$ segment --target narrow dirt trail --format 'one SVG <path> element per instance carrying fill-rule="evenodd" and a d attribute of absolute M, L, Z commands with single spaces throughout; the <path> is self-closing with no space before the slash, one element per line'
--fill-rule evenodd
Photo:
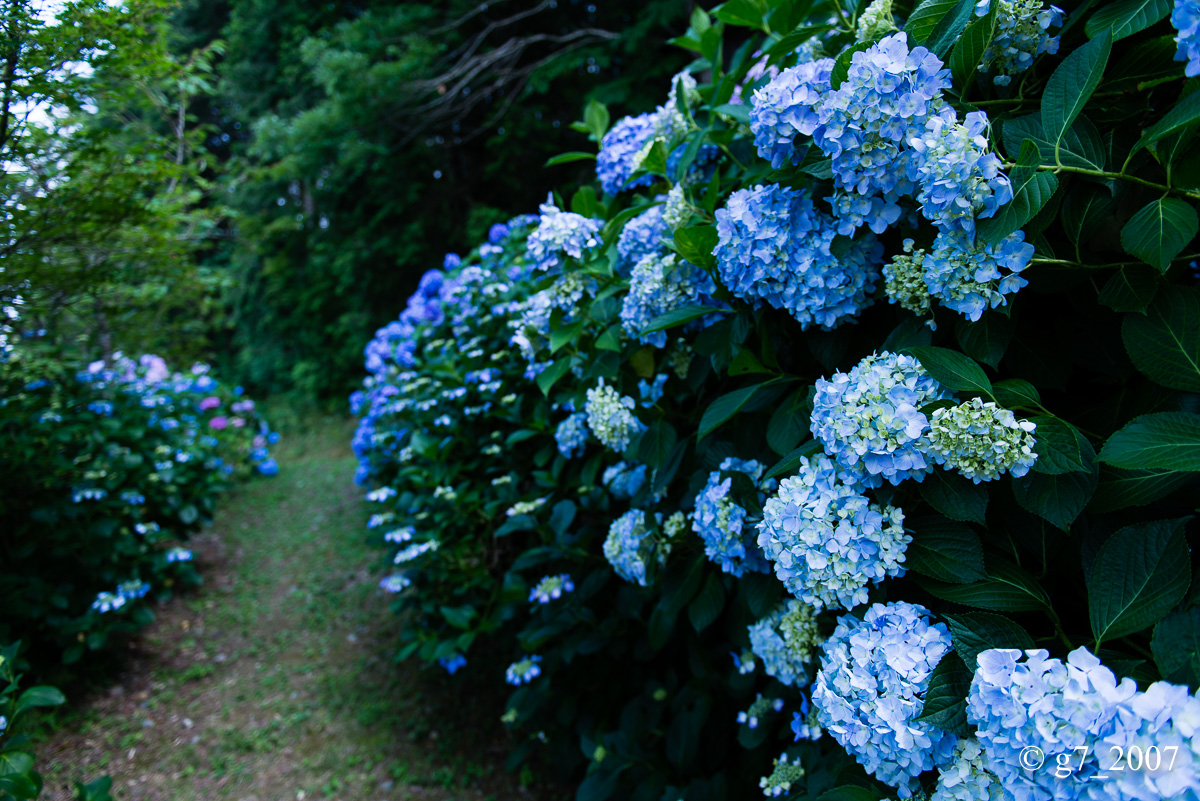
<path fill-rule="evenodd" d="M 114 795 L 121 801 L 262 801 L 523 798 L 513 778 L 494 768 L 495 754 L 464 759 L 448 737 L 438 737 L 433 696 L 453 694 L 442 677 L 391 664 L 392 640 L 397 624 L 367 567 L 378 555 L 365 541 L 367 507 L 352 480 L 355 465 L 347 446 L 351 431 L 343 420 L 333 420 L 285 435 L 276 452 L 281 471 L 275 479 L 256 479 L 222 499 L 214 525 L 190 542 L 206 584 L 201 590 L 157 608 L 158 620 L 130 646 L 132 652 L 119 682 L 85 700 L 58 722 L 61 728 L 37 749 L 46 784 L 45 799 L 68 801 L 68 782 L 107 773 L 114 778 Z"/>

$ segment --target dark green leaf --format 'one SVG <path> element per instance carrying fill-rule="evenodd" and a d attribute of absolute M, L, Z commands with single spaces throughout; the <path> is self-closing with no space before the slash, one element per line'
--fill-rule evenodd
<path fill-rule="evenodd" d="M 1156 123 L 1143 131 L 1142 136 L 1131 151 L 1131 155 L 1169 135 L 1186 129 L 1196 124 L 1200 119 L 1200 93 L 1193 92 L 1184 97 Z"/>
<path fill-rule="evenodd" d="M 704 225 L 681 229 L 675 232 L 674 239 L 676 249 L 684 259 L 696 266 L 710 270 L 714 268 L 716 262 L 712 252 L 717 245 L 719 237 L 715 225 Z"/>
<path fill-rule="evenodd" d="M 1080 185 L 1073 188 L 1064 200 L 1061 209 L 1061 217 L 1064 230 L 1073 244 L 1079 245 L 1089 243 L 1095 234 L 1108 222 L 1117 206 L 1117 200 L 1108 189 L 1092 185 Z"/>
<path fill-rule="evenodd" d="M 766 11 L 765 6 L 752 0 L 728 0 L 713 11 L 715 17 L 732 25 L 762 29 L 763 19 Z"/>
<path fill-rule="evenodd" d="M 580 319 L 570 324 L 551 327 L 549 345 L 551 354 L 555 353 L 568 344 L 574 341 L 579 335 L 583 329 L 585 319 Z"/>
<path fill-rule="evenodd" d="M 747 125 L 750 123 L 750 106 L 746 104 L 736 104 L 729 103 L 718 106 L 712 111 L 726 115 L 738 122 Z"/>
<path fill-rule="evenodd" d="M 642 435 L 638 450 L 638 459 L 648 466 L 651 470 L 655 470 L 665 464 L 677 440 L 677 435 L 673 426 L 665 420 L 660 420 L 655 423 Z"/>
<path fill-rule="evenodd" d="M 1191 205 L 1177 198 L 1160 198 L 1149 203 L 1128 220 L 1121 232 L 1121 244 L 1127 252 L 1165 273 L 1171 262 L 1195 237 L 1200 230 L 1200 219 Z"/>
<path fill-rule="evenodd" d="M 767 427 L 766 436 L 768 446 L 779 455 L 786 455 L 795 449 L 808 435 L 810 420 L 809 390 L 806 388 L 793 393 L 786 402 L 780 405 L 772 415 Z"/>
<path fill-rule="evenodd" d="M 1186 412 L 1161 412 L 1138 417 L 1112 435 L 1102 448 L 1099 460 L 1115 466 L 1130 469 L 1183 471 L 1200 471 L 1200 415 Z"/>
<path fill-rule="evenodd" d="M 688 607 L 688 616 L 694 628 L 698 632 L 702 631 L 714 622 L 719 616 L 725 604 L 725 594 L 724 585 L 719 574 L 715 573 L 710 573 L 701 592 L 692 601 Z"/>
<path fill-rule="evenodd" d="M 993 35 L 1000 3 L 993 3 L 984 17 L 974 20 L 969 24 L 951 53 L 949 63 L 954 80 L 954 85 L 964 93 L 975 75 Z"/>
<path fill-rule="evenodd" d="M 13 711 L 18 713 L 34 707 L 49 707 L 56 706 L 66 703 L 66 696 L 55 687 L 47 686 L 34 686 L 21 693 Z"/>
<path fill-rule="evenodd" d="M 1151 648 L 1155 661 L 1163 678 L 1174 683 L 1191 685 L 1194 689 L 1200 681 L 1200 606 L 1174 611 L 1156 625 L 1151 643 Z"/>
<path fill-rule="evenodd" d="M 922 498 L 936 510 L 954 520 L 977 523 L 985 526 L 988 497 L 986 489 L 954 472 L 937 469 L 919 485 Z"/>
<path fill-rule="evenodd" d="M 795 472 L 799 467 L 801 460 L 809 457 L 821 451 L 821 444 L 815 440 L 810 440 L 794 450 L 770 468 L 764 475 L 764 479 L 775 478 Z"/>
<path fill-rule="evenodd" d="M 905 565 L 918 573 L 952 584 L 968 584 L 985 579 L 982 545 L 977 534 L 966 525 L 936 518 L 926 518 L 912 522 L 913 538 L 906 551 Z"/>
<path fill-rule="evenodd" d="M 550 519 L 550 525 L 551 529 L 556 535 L 560 537 L 564 535 L 576 516 L 577 510 L 576 504 L 572 501 L 568 500 L 561 500 L 554 505 Z"/>
<path fill-rule="evenodd" d="M 590 99 L 584 110 L 584 123 L 593 141 L 600 142 L 607 130 L 610 120 L 610 115 L 606 106 L 594 99 Z"/>
<path fill-rule="evenodd" d="M 697 439 L 703 439 L 732 417 L 745 406 L 758 390 L 762 384 L 757 384 L 728 393 L 714 400 L 704 412 L 700 424 Z"/>
<path fill-rule="evenodd" d="M 992 385 L 984 372 L 975 361 L 960 353 L 949 349 L 929 346 L 907 348 L 906 351 L 917 359 L 925 370 L 944 388 L 955 391 L 980 393 L 990 399 L 992 395 Z"/>
<path fill-rule="evenodd" d="M 740 345 L 735 345 L 736 354 L 727 369 L 728 374 L 732 376 L 750 374 L 758 374 L 771 373 L 772 371 L 764 366 L 752 350 Z"/>
<path fill-rule="evenodd" d="M 970 730 L 966 716 L 966 698 L 972 683 L 973 671 L 967 668 L 963 661 L 954 651 L 945 654 L 931 673 L 921 713 L 916 720 L 931 724 L 945 731 L 963 736 L 970 735 Z"/>
<path fill-rule="evenodd" d="M 567 152 L 554 157 L 548 160 L 544 166 L 548 167 L 585 160 L 593 160 L 596 158 L 595 154 L 584 152 Z"/>
<path fill-rule="evenodd" d="M 956 339 L 963 352 L 976 360 L 996 369 L 1013 336 L 1015 325 L 1011 317 L 997 312 L 989 312 L 982 315 L 978 321 L 972 322 L 963 317 L 956 320 L 955 329 Z"/>
<path fill-rule="evenodd" d="M 727 313 L 727 310 L 715 308 L 711 306 L 692 305 L 674 309 L 664 313 L 653 319 L 650 324 L 640 333 L 644 336 L 658 331 L 667 330 L 693 321 L 709 314 L 720 314 Z"/>
<path fill-rule="evenodd" d="M 833 89 L 838 89 L 845 80 L 848 75 L 849 68 L 852 62 L 854 54 L 867 50 L 872 44 L 863 42 L 855 44 L 838 55 L 832 68 L 830 81 Z"/>
<path fill-rule="evenodd" d="M 1105 283 L 1097 297 L 1100 302 L 1119 312 L 1143 312 L 1156 295 L 1160 281 L 1159 274 L 1148 266 L 1134 265 L 1117 269 Z"/>
<path fill-rule="evenodd" d="M 880 796 L 877 792 L 865 787 L 854 785 L 843 785 L 826 791 L 817 797 L 817 801 L 879 801 Z"/>
<path fill-rule="evenodd" d="M 1094 37 L 1100 32 L 1106 29 L 1111 29 L 1114 42 L 1147 28 L 1168 16 L 1172 9 L 1172 0 L 1120 0 L 1120 2 L 1101 7 L 1088 21 L 1085 27 L 1085 31 L 1089 37 Z"/>
<path fill-rule="evenodd" d="M 944 600 L 983 609 L 1007 612 L 1044 610 L 1050 605 L 1045 592 L 1029 574 L 1017 566 L 998 560 L 992 560 L 998 562 L 988 570 L 989 577 L 985 580 L 969 584 L 952 584 L 919 577 L 918 582 L 926 591 Z"/>
<path fill-rule="evenodd" d="M 1073 124 L 1059 142 L 1059 157 L 1063 165 L 1095 170 L 1104 170 L 1106 162 L 1105 147 L 1101 136 L 1092 123 L 1081 116 Z M 1002 136 L 1007 152 L 1018 155 L 1025 139 L 1032 140 L 1037 146 L 1041 164 L 1055 164 L 1055 144 L 1044 132 L 1039 115 L 1032 114 L 1005 121 L 1002 125 Z"/>
<path fill-rule="evenodd" d="M 1095 455 L 1094 448 L 1078 429 L 1061 419 L 1046 415 L 1028 418 L 1036 425 L 1034 449 L 1038 456 L 1033 471 L 1053 475 L 1075 472 L 1090 472 Z"/>
<path fill-rule="evenodd" d="M 983 651 L 995 648 L 1007 648 L 1024 650 L 1035 647 L 1034 640 L 1022 627 L 1007 617 L 987 612 L 963 612 L 944 615 L 950 629 L 955 649 L 966 665 L 973 669 L 977 666 L 977 656 Z"/>
<path fill-rule="evenodd" d="M 1160 385 L 1191 392 L 1200 392 L 1200 292 L 1190 287 L 1172 285 L 1160 289 L 1152 303 L 1147 307 L 1145 315 L 1126 314 L 1122 326 L 1122 336 L 1127 351 L 1137 369 Z"/>
<path fill-rule="evenodd" d="M 947 55 L 955 44 L 972 18 L 975 4 L 972 0 L 959 0 L 937 23 L 923 44 L 941 59 L 946 59 Z"/>
<path fill-rule="evenodd" d="M 1086 43 L 1069 53 L 1048 79 L 1041 101 L 1041 120 L 1046 139 L 1058 148 L 1064 136 L 1087 103 L 1095 89 L 1099 84 L 1108 61 L 1113 39 L 1111 31 L 1106 29 Z"/>
<path fill-rule="evenodd" d="M 1181 519 L 1138 524 L 1121 529 L 1105 541 L 1095 559 L 1088 581 L 1089 617 L 1097 645 L 1105 640 L 1125 636 L 1149 628 L 1165 616 L 1186 594 L 1190 581 L 1190 560 Z"/>
<path fill-rule="evenodd" d="M 557 381 L 569 372 L 572 359 L 570 356 L 564 356 L 557 360 L 544 370 L 537 377 L 536 382 L 543 395 L 548 395 L 550 390 Z"/>
<path fill-rule="evenodd" d="M 924 0 L 914 9 L 904 27 L 904 31 L 908 34 L 909 46 L 913 47 L 925 43 L 931 36 L 942 20 L 953 12 L 955 8 L 959 4 L 959 0 Z"/>
<path fill-rule="evenodd" d="M 443 616 L 451 626 L 461 629 L 465 629 L 469 627 L 471 619 L 475 617 L 476 613 L 475 609 L 469 605 L 463 605 L 457 607 L 441 606 L 440 610 Z"/>
<path fill-rule="evenodd" d="M 1022 379 L 1007 379 L 993 384 L 994 397 L 999 405 L 1007 409 L 1026 408 L 1038 408 L 1041 404 L 1040 395 L 1035 387 L 1029 382 Z"/>
<path fill-rule="evenodd" d="M 1013 491 L 1018 504 L 1028 511 L 1046 520 L 1055 526 L 1066 531 L 1091 500 L 1098 484 L 1098 470 L 1094 467 L 1088 472 L 1075 472 L 1052 475 L 1038 472 L 1031 472 L 1022 477 L 1013 479 Z"/>
<path fill-rule="evenodd" d="M 1168 495 L 1192 481 L 1196 476 L 1193 472 L 1166 470 L 1127 470 L 1105 466 L 1101 468 L 1099 485 L 1087 509 L 1092 512 L 1102 513 L 1135 506 L 1144 506 Z"/>

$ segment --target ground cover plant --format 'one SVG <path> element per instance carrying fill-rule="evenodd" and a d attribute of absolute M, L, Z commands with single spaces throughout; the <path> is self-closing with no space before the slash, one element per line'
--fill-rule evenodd
<path fill-rule="evenodd" d="M 616 121 L 596 102 L 576 127 L 600 148 L 552 159 L 551 165 L 595 159 L 598 183 L 491 230 L 486 244 L 427 273 L 405 311 L 367 346 L 365 390 L 353 398 L 360 480 L 379 509 L 367 526 L 389 557 L 381 585 L 407 620 L 400 653 L 457 671 L 488 671 L 515 686 L 502 719 L 522 738 L 512 763 L 539 755 L 579 784 L 577 798 L 702 799 L 762 794 L 800 798 L 1200 798 L 1199 599 L 1192 580 L 1200 422 L 1200 306 L 1194 253 L 1200 181 L 1192 143 L 1200 122 L 1196 14 L 1190 3 L 1092 2 L 1064 10 L 1027 2 L 824 3 L 734 0 L 693 18 L 677 44 L 696 56 L 655 109 Z M 481 640 L 509 648 L 508 665 L 484 657 Z"/>

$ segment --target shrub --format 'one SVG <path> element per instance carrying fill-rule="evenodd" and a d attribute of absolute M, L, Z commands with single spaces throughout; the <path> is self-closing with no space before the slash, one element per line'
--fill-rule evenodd
<path fill-rule="evenodd" d="M 608 129 L 608 111 L 592 102 L 578 127 L 602 145 L 597 167 L 605 195 L 588 186 L 427 275 L 405 311 L 370 343 L 355 447 L 376 513 L 369 524 L 393 565 L 382 585 L 408 620 L 401 655 L 506 677 L 516 686 L 502 720 L 519 736 L 514 763 L 538 751 L 579 783 L 578 799 L 741 798 L 749 787 L 799 798 L 1200 797 L 1200 755 L 1194 737 L 1200 664 L 1190 542 L 1200 431 L 1195 238 L 1200 177 L 1189 149 L 1200 119 L 1162 4 L 1086 4 L 1064 20 L 1059 10 L 1032 4 L 929 1 L 914 9 L 880 0 L 867 7 L 738 0 L 695 15 L 678 44 L 695 52 L 703 86 L 681 75 L 663 107 Z M 1169 772 L 1142 764 L 1112 784 L 1099 777 L 1108 747 L 1141 754 L 1160 741 L 1179 755 Z M 1048 758 L 1041 773 L 1013 763 L 1027 744 Z M 495 664 L 476 643 L 484 636 L 509 659 Z M 736 26 L 740 45 L 726 61 L 723 40 Z M 546 581 L 573 588 L 545 601 Z"/>

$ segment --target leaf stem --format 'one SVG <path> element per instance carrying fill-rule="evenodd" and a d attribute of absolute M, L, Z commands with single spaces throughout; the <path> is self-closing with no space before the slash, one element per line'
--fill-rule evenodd
<path fill-rule="evenodd" d="M 1073 260 L 1035 257 L 1030 260 L 1030 264 L 1052 264 L 1077 267 L 1087 269 L 1110 269 L 1134 266 L 1149 266 L 1140 261 L 1126 262 L 1117 262 L 1101 264 L 1090 264 Z M 1171 263 L 1178 261 L 1188 261 L 1200 259 L 1200 252 L 1176 256 Z"/>

